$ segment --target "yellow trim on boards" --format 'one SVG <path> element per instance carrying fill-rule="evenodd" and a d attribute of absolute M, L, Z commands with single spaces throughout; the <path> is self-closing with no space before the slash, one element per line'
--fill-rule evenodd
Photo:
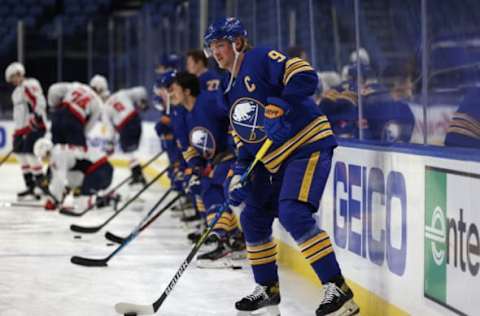
<path fill-rule="evenodd" d="M 358 284 L 350 280 L 346 280 L 355 295 L 355 301 L 360 307 L 360 315 L 367 316 L 406 316 L 410 314 L 393 305 L 377 295 L 362 287 Z M 321 284 L 313 270 L 301 254 L 297 249 L 278 239 L 275 240 L 279 247 L 278 257 L 278 261 L 281 266 L 288 268 L 308 281 L 313 283 L 320 288 Z"/>

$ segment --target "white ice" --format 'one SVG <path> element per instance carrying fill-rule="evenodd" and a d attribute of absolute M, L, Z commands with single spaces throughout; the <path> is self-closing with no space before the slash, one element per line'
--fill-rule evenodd
<path fill-rule="evenodd" d="M 0 316 L 46 315 L 51 316 L 115 316 L 114 305 L 123 301 L 140 304 L 149 304 L 158 298 L 190 250 L 192 245 L 186 239 L 187 231 L 180 226 L 178 219 L 172 218 L 170 212 L 165 213 L 136 239 L 110 260 L 108 267 L 84 267 L 70 264 L 70 256 L 77 255 L 92 258 L 104 258 L 117 246 L 108 246 L 103 234 L 108 230 L 119 235 L 126 236 L 162 193 L 162 188 L 157 186 L 146 192 L 144 205 L 136 205 L 125 211 L 101 231 L 95 234 L 83 234 L 81 239 L 73 239 L 76 234 L 69 230 L 69 224 L 96 225 L 112 214 L 111 210 L 93 211 L 80 218 L 69 217 L 53 212 L 47 212 L 40 208 L 0 207 Z M 236 315 L 233 302 L 252 291 L 254 286 L 250 270 L 212 270 L 198 269 L 193 262 L 158 312 L 157 315 Z M 321 296 L 319 289 L 285 269 L 280 268 L 281 288 L 282 292 L 281 315 L 313 315 Z M 15 193 L 23 188 L 19 166 L 15 164 L 5 164 L 0 169 L 0 202 L 15 202 Z M 117 169 L 114 183 L 126 175 L 126 171 Z"/>

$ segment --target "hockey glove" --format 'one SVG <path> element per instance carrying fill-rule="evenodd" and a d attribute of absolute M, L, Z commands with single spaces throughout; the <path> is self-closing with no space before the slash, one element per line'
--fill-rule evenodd
<path fill-rule="evenodd" d="M 184 190 L 183 185 L 185 181 L 185 176 L 182 170 L 175 170 L 173 174 L 173 186 L 175 190 L 179 192 L 183 192 Z"/>
<path fill-rule="evenodd" d="M 197 170 L 187 169 L 185 179 L 185 192 L 194 195 L 200 195 L 201 193 L 201 181 L 200 174 L 199 170 Z"/>
<path fill-rule="evenodd" d="M 267 105 L 265 109 L 265 115 L 264 126 L 267 137 L 273 141 L 274 143 L 281 144 L 288 140 L 290 138 L 291 130 L 291 125 L 286 119 L 290 106 L 282 99 L 273 97 L 269 97 L 267 100 Z"/>
<path fill-rule="evenodd" d="M 246 181 L 241 181 L 242 176 L 247 169 L 246 165 L 237 162 L 234 167 L 233 171 L 233 175 L 230 180 L 228 184 L 228 189 L 229 203 L 233 206 L 239 206 L 247 197 L 250 191 L 250 184 Z"/>

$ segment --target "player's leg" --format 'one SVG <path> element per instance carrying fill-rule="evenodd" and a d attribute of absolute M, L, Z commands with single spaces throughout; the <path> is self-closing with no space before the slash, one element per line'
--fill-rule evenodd
<path fill-rule="evenodd" d="M 21 168 L 22 174 L 26 188 L 26 190 L 21 191 L 17 193 L 17 199 L 38 199 L 39 197 L 35 194 L 34 190 L 35 186 L 35 183 L 29 162 L 28 157 L 25 152 L 26 144 L 25 146 L 26 135 L 18 135 L 14 137 L 13 146 L 16 157 L 20 164 Z"/>
<path fill-rule="evenodd" d="M 94 203 L 98 207 L 103 207 L 111 205 L 113 203 L 117 203 L 119 199 L 119 196 L 115 194 L 99 197 L 95 195 L 100 191 L 105 190 L 111 185 L 113 177 L 113 166 L 108 162 L 103 164 L 97 169 L 93 172 L 89 174 L 85 175 L 80 191 L 79 208 L 82 209 L 87 207 Z"/>
<path fill-rule="evenodd" d="M 313 215 L 318 209 L 320 200 L 327 180 L 331 165 L 332 154 L 331 150 L 312 152 L 307 155 L 297 155 L 289 159 L 282 174 L 282 185 L 279 204 L 279 219 L 281 223 L 298 244 L 303 255 L 310 264 L 324 286 L 324 297 L 317 311 L 317 315 L 353 315 L 357 313 L 358 309 L 353 300 L 353 294 L 343 277 L 332 246 L 328 233 L 320 229 Z"/>
<path fill-rule="evenodd" d="M 239 228 L 237 217 L 231 210 L 224 211 L 221 217 L 215 225 L 211 239 L 214 244 L 214 249 L 201 254 L 197 258 L 197 265 L 200 267 L 230 267 L 232 264 L 230 260 L 244 257 L 245 244 L 243 239 L 243 235 Z M 211 172 L 205 179 L 202 194 L 202 198 L 207 209 L 207 225 L 215 218 L 218 206 L 224 203 L 225 199 L 223 185 L 229 169 L 234 159 L 218 163 Z"/>
<path fill-rule="evenodd" d="M 119 132 L 120 140 L 120 146 L 123 152 L 129 156 L 129 165 L 132 175 L 132 179 L 130 185 L 140 184 L 145 186 L 146 181 L 139 161 L 136 156 L 136 152 L 139 147 L 141 135 L 141 121 L 139 117 L 137 117 L 128 122 Z"/>
<path fill-rule="evenodd" d="M 45 129 L 39 129 L 41 130 L 36 130 L 27 135 L 25 142 L 25 155 L 31 170 L 35 184 L 35 186 L 39 188 L 39 191 L 44 192 L 48 189 L 48 181 L 45 176 L 43 172 L 43 167 L 41 162 L 39 158 L 34 155 L 33 149 L 35 142 L 41 138 L 45 135 Z"/>
<path fill-rule="evenodd" d="M 251 190 L 245 203 L 245 207 L 240 216 L 241 225 L 245 237 L 247 252 L 247 257 L 251 266 L 256 286 L 252 294 L 246 296 L 235 303 L 236 309 L 243 312 L 251 312 L 266 308 L 271 308 L 276 309 L 280 303 L 279 282 L 276 259 L 277 251 L 277 246 L 272 237 L 272 226 L 275 215 L 275 205 L 271 204 L 272 197 L 276 191 L 270 182 L 268 173 L 260 166 L 258 166 L 252 178 L 251 185 Z"/>

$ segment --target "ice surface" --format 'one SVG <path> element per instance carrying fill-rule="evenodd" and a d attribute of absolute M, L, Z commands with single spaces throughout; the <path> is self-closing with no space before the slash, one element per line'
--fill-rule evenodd
<path fill-rule="evenodd" d="M 192 247 L 186 239 L 187 231 L 180 227 L 179 221 L 166 212 L 153 224 L 109 262 L 109 267 L 84 267 L 71 264 L 70 257 L 74 255 L 96 258 L 106 257 L 117 246 L 107 246 L 108 241 L 103 236 L 106 230 L 125 237 L 154 203 L 163 191 L 160 187 L 153 187 L 150 192 L 146 192 L 143 207 L 136 205 L 124 212 L 97 234 L 83 234 L 81 239 L 73 239 L 76 234 L 69 230 L 69 224 L 96 225 L 112 214 L 112 210 L 93 211 L 80 218 L 68 217 L 38 208 L 0 207 L 0 316 L 48 315 L 55 316 L 116 316 L 114 305 L 119 302 L 128 302 L 140 304 L 150 304 L 158 298 Z M 252 291 L 254 286 L 249 269 L 237 270 L 212 270 L 198 269 L 193 262 L 157 314 L 162 315 L 236 315 L 233 305 L 236 300 Z M 281 270 L 282 303 L 280 308 L 283 315 L 313 315 L 320 298 L 319 289 L 289 272 Z M 23 188 L 19 165 L 7 164 L 0 168 L 0 202 L 15 201 L 15 193 Z M 116 170 L 116 182 L 126 174 L 124 170 Z"/>

